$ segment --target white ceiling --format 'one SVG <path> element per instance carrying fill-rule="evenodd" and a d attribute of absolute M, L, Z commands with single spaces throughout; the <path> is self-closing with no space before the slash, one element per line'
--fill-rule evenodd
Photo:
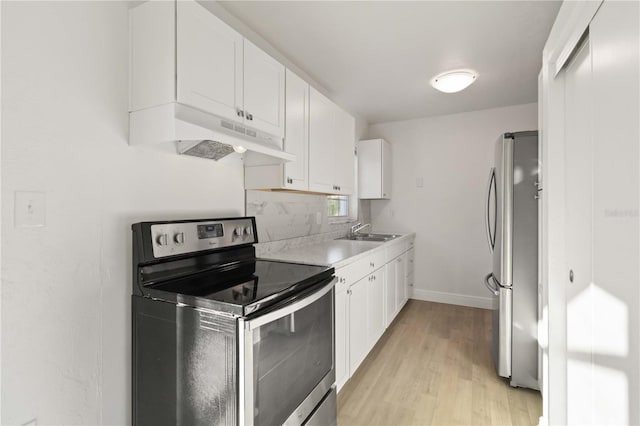
<path fill-rule="evenodd" d="M 540 69 L 542 49 L 560 5 L 559 1 L 432 1 L 418 2 L 384 1 L 221 1 L 223 7 L 254 30 L 326 89 L 334 100 L 350 111 L 373 123 L 468 111 L 533 102 L 537 100 L 537 75 Z M 428 84 L 431 77 L 443 71 L 457 68 L 472 68 L 479 72 L 478 80 L 468 89 L 456 94 L 444 94 L 436 91 Z"/>

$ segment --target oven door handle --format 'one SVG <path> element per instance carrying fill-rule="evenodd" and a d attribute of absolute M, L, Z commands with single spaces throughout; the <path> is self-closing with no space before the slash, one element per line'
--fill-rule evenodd
<path fill-rule="evenodd" d="M 310 295 L 302 299 L 286 305 L 281 308 L 260 316 L 254 319 L 245 322 L 245 329 L 251 331 L 265 324 L 287 316 L 304 308 L 312 304 L 332 290 L 338 280 L 334 276 L 329 283 Z"/>

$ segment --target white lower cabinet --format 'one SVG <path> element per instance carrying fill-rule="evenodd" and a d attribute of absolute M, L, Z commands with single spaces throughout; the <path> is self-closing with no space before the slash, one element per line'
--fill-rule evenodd
<path fill-rule="evenodd" d="M 386 329 L 384 310 L 384 301 L 385 297 L 384 290 L 384 278 L 385 280 L 384 268 L 380 268 L 367 278 L 368 283 L 367 316 L 367 320 L 368 326 L 367 333 L 369 341 L 369 348 L 367 352 L 370 351 Z"/>
<path fill-rule="evenodd" d="M 338 281 L 335 292 L 335 358 L 336 384 L 339 391 L 342 387 L 355 372 L 408 299 L 408 290 L 409 280 L 413 281 L 413 240 L 406 240 L 372 250 L 371 254 L 336 270 Z"/>
<path fill-rule="evenodd" d="M 368 334 L 367 314 L 368 296 L 368 283 L 367 278 L 363 278 L 358 281 L 349 287 L 349 363 L 349 368 L 351 375 L 354 373 L 366 356 L 369 350 L 370 340 Z"/>
<path fill-rule="evenodd" d="M 335 361 L 336 383 L 339 390 L 349 378 L 349 333 L 346 324 L 349 324 L 349 302 L 348 287 L 345 281 L 341 281 L 336 285 L 335 294 Z"/>
<path fill-rule="evenodd" d="M 406 270 L 406 253 L 393 259 L 385 265 L 385 271 L 386 278 L 385 285 L 385 293 L 386 297 L 385 306 L 385 325 L 388 327 L 396 316 L 400 311 L 408 299 L 408 286 Z"/>

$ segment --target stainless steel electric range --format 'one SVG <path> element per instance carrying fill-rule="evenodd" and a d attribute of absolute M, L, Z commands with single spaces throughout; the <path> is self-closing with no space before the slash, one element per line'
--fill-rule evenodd
<path fill-rule="evenodd" d="M 133 225 L 132 364 L 132 418 L 135 426 L 185 425 L 330 425 L 336 423 L 336 404 L 334 358 L 334 268 L 256 259 L 254 245 L 257 241 L 255 217 L 138 223 Z"/>

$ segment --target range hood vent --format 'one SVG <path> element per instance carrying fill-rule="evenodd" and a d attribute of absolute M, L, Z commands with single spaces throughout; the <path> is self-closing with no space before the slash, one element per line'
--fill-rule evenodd
<path fill-rule="evenodd" d="M 175 144 L 177 153 L 211 159 L 218 160 L 234 152 L 234 147 L 247 150 L 243 155 L 245 165 L 271 165 L 295 160 L 295 156 L 281 149 L 283 141 L 273 136 L 185 105 L 173 102 L 168 104 L 136 111 L 130 113 L 130 123 L 129 144 L 134 145 L 148 145 L 162 143 L 168 143 Z"/>

